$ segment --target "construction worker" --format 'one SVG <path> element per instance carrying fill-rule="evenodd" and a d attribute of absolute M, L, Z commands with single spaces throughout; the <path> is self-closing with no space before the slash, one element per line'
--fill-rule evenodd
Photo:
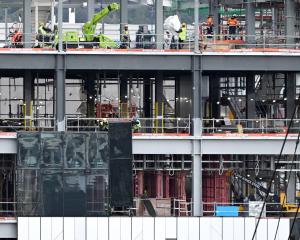
<path fill-rule="evenodd" d="M 104 118 L 99 121 L 99 126 L 101 131 L 108 131 L 108 122 L 106 118 Z"/>
<path fill-rule="evenodd" d="M 37 40 L 44 45 L 46 42 L 46 44 L 48 43 L 49 44 L 50 43 L 51 33 L 51 29 L 50 29 L 46 27 L 45 27 L 44 23 L 41 22 L 39 25 L 38 31 L 38 35 Z"/>
<path fill-rule="evenodd" d="M 229 36 L 230 34 L 229 38 L 231 39 L 235 39 L 235 37 L 231 35 L 236 35 L 236 31 L 238 26 L 238 23 L 236 14 L 232 14 L 234 15 L 232 17 L 228 19 L 227 23 L 229 31 Z"/>
<path fill-rule="evenodd" d="M 132 128 L 134 133 L 140 132 L 139 131 L 141 127 L 141 125 L 140 120 L 135 117 L 134 117 L 132 121 Z"/>
<path fill-rule="evenodd" d="M 187 30 L 185 22 L 184 24 L 183 22 L 180 30 L 179 33 L 179 49 L 182 49 L 184 45 L 183 42 L 185 42 L 187 37 Z"/>
<path fill-rule="evenodd" d="M 124 48 L 125 49 L 130 47 L 130 37 L 127 23 L 125 26 L 124 24 L 124 30 L 123 30 L 121 35 L 121 39 L 122 45 L 121 43 L 121 48 Z"/>
<path fill-rule="evenodd" d="M 212 15 L 210 15 L 207 17 L 206 24 L 206 34 L 208 35 L 212 35 L 213 33 L 214 22 L 213 19 Z M 213 36 L 208 36 L 206 37 L 210 38 Z"/>

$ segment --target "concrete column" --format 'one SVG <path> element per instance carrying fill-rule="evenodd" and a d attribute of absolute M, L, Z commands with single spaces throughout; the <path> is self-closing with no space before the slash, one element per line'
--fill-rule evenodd
<path fill-rule="evenodd" d="M 255 7 L 254 3 L 255 4 L 253 0 L 247 0 L 246 3 L 246 35 L 248 35 L 246 40 L 248 44 L 254 44 L 255 42 Z"/>
<path fill-rule="evenodd" d="M 213 16 L 214 24 L 214 34 L 218 35 L 220 31 L 219 30 L 219 21 L 220 23 L 219 15 L 219 11 L 218 0 L 211 0 L 210 3 L 209 10 L 209 14 Z"/>
<path fill-rule="evenodd" d="M 145 78 L 144 79 L 143 97 L 144 98 L 143 101 L 144 116 L 145 118 L 149 118 L 152 117 L 152 99 L 151 88 L 151 84 L 150 79 Z"/>
<path fill-rule="evenodd" d="M 246 118 L 249 119 L 256 119 L 256 114 L 255 95 L 255 75 L 253 74 L 249 74 L 248 76 L 247 74 L 246 85 Z"/>
<path fill-rule="evenodd" d="M 202 165 L 201 144 L 201 140 L 194 139 L 193 144 L 193 151 L 192 174 L 192 188 L 193 210 L 193 216 L 203 216 L 202 190 Z M 201 123 L 202 115 L 202 90 L 201 92 L 202 76 L 200 58 L 195 56 L 193 59 L 193 68 L 192 72 L 193 76 L 193 135 L 196 137 L 200 137 L 202 134 L 202 121 Z"/>
<path fill-rule="evenodd" d="M 25 108 L 24 116 L 31 116 L 31 111 L 32 113 L 31 106 L 31 102 L 34 98 L 34 79 L 30 70 L 26 70 L 24 74 L 24 104 L 26 105 Z"/>
<path fill-rule="evenodd" d="M 155 100 L 157 108 L 158 108 L 157 111 L 159 117 L 162 116 L 163 112 L 163 105 L 164 101 L 163 94 L 163 76 L 162 72 L 158 72 L 156 76 L 155 87 Z"/>
<path fill-rule="evenodd" d="M 121 34 L 124 27 L 124 25 L 128 24 L 128 0 L 120 0 L 120 7 L 121 5 L 120 10 L 120 32 Z"/>
<path fill-rule="evenodd" d="M 90 21 L 94 15 L 95 11 L 95 0 L 88 0 L 87 4 L 88 16 L 88 21 Z"/>
<path fill-rule="evenodd" d="M 292 36 L 295 36 L 296 26 L 295 28 L 296 22 L 296 5 L 294 0 L 285 0 L 285 15 L 286 17 L 285 26 L 287 38 L 286 43 L 289 44 L 294 44 L 295 42 L 295 38 Z M 293 46 L 289 46 L 289 47 L 294 48 Z"/>
<path fill-rule="evenodd" d="M 62 33 L 63 17 L 63 3 L 62 1 L 64 0 L 58 0 L 58 39 L 59 37 L 58 49 L 60 52 L 63 51 L 62 40 Z"/>
<path fill-rule="evenodd" d="M 24 47 L 26 48 L 30 48 L 31 46 L 31 38 L 32 28 L 31 11 L 31 0 L 23 0 L 23 31 L 24 37 L 23 35 Z"/>
<path fill-rule="evenodd" d="M 163 25 L 164 20 L 163 19 L 163 0 L 155 0 L 155 31 L 156 37 L 157 49 L 163 49 L 164 38 Z"/>
<path fill-rule="evenodd" d="M 286 114 L 286 118 L 291 119 L 293 116 L 294 111 L 295 107 L 296 90 L 296 74 L 294 73 L 287 73 L 286 76 L 286 97 L 287 99 L 285 109 Z"/>
<path fill-rule="evenodd" d="M 56 119 L 57 131 L 65 131 L 65 79 L 64 60 L 64 56 L 58 55 L 56 61 L 57 61 L 56 66 L 55 82 L 56 90 Z"/>

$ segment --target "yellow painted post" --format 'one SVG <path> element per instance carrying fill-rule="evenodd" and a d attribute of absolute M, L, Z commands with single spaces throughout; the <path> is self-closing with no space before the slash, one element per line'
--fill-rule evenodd
<path fill-rule="evenodd" d="M 32 130 L 32 124 L 33 110 L 33 101 L 30 101 L 30 121 L 29 119 L 30 129 L 32 132 L 33 128 Z"/>

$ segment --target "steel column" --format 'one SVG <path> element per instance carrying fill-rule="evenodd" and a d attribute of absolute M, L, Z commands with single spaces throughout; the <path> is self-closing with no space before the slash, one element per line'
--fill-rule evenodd
<path fill-rule="evenodd" d="M 294 44 L 295 42 L 295 35 L 296 27 L 295 29 L 296 21 L 296 5 L 294 0 L 285 0 L 285 15 L 286 19 L 285 23 L 286 35 L 287 36 L 286 43 L 289 44 Z M 292 46 L 288 46 L 292 48 L 294 47 Z"/>
<path fill-rule="evenodd" d="M 214 22 L 214 34 L 218 35 L 219 33 L 219 21 L 220 23 L 219 11 L 218 0 L 213 0 L 211 1 L 210 2 L 210 7 L 209 12 L 210 10 L 210 15 L 212 15 Z"/>
<path fill-rule="evenodd" d="M 122 33 L 124 26 L 124 25 L 128 24 L 128 0 L 120 0 L 120 25 L 121 23 L 120 33 Z"/>
<path fill-rule="evenodd" d="M 289 182 L 288 181 L 286 200 L 289 203 L 295 203 L 296 201 L 296 172 L 291 172 L 286 174 L 288 174 L 287 176 L 289 176 L 289 174 L 290 174 Z M 291 158 L 290 160 L 292 160 Z"/>
<path fill-rule="evenodd" d="M 255 76 L 252 72 L 252 74 L 247 75 L 246 80 L 246 118 L 249 119 L 254 119 L 256 118 L 256 114 L 255 95 Z"/>
<path fill-rule="evenodd" d="M 57 131 L 65 131 L 65 77 L 64 60 L 64 56 L 62 55 L 57 55 L 56 64 L 55 84 L 56 88 L 56 119 Z"/>
<path fill-rule="evenodd" d="M 92 19 L 93 15 L 94 17 L 95 5 L 95 0 L 88 0 L 87 4 L 88 16 L 88 20 Z"/>
<path fill-rule="evenodd" d="M 32 31 L 31 12 L 31 0 L 23 0 L 23 35 L 24 47 L 26 48 L 30 48 L 31 46 L 31 35 Z"/>
<path fill-rule="evenodd" d="M 220 116 L 219 112 L 220 106 L 220 92 L 219 88 L 220 82 L 220 77 L 215 74 L 211 74 L 209 77 L 209 96 L 211 108 L 210 116 L 209 117 L 218 119 Z"/>
<path fill-rule="evenodd" d="M 155 0 L 155 31 L 156 37 L 157 49 L 163 49 L 164 38 L 163 25 L 163 0 Z"/>
<path fill-rule="evenodd" d="M 201 123 L 202 115 L 202 93 L 201 89 L 202 79 L 201 62 L 201 57 L 196 57 L 196 55 L 193 59 L 193 68 L 192 72 L 193 76 L 193 135 L 195 138 L 193 141 L 193 148 L 192 179 L 192 188 L 193 210 L 193 216 L 203 216 L 202 192 L 202 165 L 201 144 L 201 140 L 197 139 L 202 136 L 202 121 Z"/>
<path fill-rule="evenodd" d="M 164 102 L 163 93 L 163 74 L 160 70 L 159 72 L 157 72 L 155 84 L 155 101 L 157 104 L 157 113 L 159 117 L 161 117 L 163 113 L 163 106 L 162 106 Z"/>
<path fill-rule="evenodd" d="M 254 44 L 255 42 L 255 6 L 253 0 L 247 0 L 246 5 L 246 31 L 247 39 L 246 39 L 248 44 Z"/>
<path fill-rule="evenodd" d="M 194 30 L 194 37 L 195 35 L 194 44 L 194 52 L 199 52 L 199 0 L 194 0 L 194 23 L 195 21 Z"/>
<path fill-rule="evenodd" d="M 152 109 L 151 102 L 152 104 L 151 84 L 151 80 L 148 78 L 144 78 L 144 84 L 143 91 L 144 89 L 143 98 L 143 107 L 144 117 L 147 118 L 152 117 Z"/>
<path fill-rule="evenodd" d="M 33 100 L 34 96 L 34 79 L 30 70 L 26 70 L 24 74 L 24 98 L 25 110 L 24 114 L 25 118 L 27 115 L 28 117 L 31 116 L 32 111 L 31 110 L 31 101 Z"/>
<path fill-rule="evenodd" d="M 294 73 L 287 73 L 286 76 L 286 95 L 285 97 L 287 98 L 286 103 L 285 110 L 287 119 L 291 119 L 292 118 L 295 106 L 296 92 L 296 74 Z"/>
<path fill-rule="evenodd" d="M 5 44 L 7 44 L 8 36 L 8 19 L 7 18 L 8 14 L 8 10 L 9 9 L 5 8 L 5 18 L 4 16 L 5 20 Z"/>
<path fill-rule="evenodd" d="M 62 35 L 63 19 L 63 3 L 62 1 L 64 0 L 58 0 L 58 39 L 59 37 L 58 49 L 60 52 L 63 51 L 62 40 Z"/>

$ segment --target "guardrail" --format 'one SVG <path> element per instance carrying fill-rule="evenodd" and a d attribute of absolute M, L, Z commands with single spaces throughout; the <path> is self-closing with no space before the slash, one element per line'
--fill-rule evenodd
<path fill-rule="evenodd" d="M 55 119 L 53 118 L 39 118 L 28 117 L 24 118 L 0 118 L 0 131 L 8 132 L 25 131 L 23 130 L 34 131 L 51 131 L 55 130 Z"/>
<path fill-rule="evenodd" d="M 114 50 L 115 49 L 146 49 L 149 51 L 157 49 L 172 50 L 178 50 L 194 51 L 195 38 L 192 32 L 188 33 L 184 41 L 179 41 L 179 36 L 165 33 L 162 35 L 151 33 L 142 33 L 142 34 L 130 32 L 130 40 L 122 41 L 122 34 L 118 33 L 114 33 L 106 34 L 96 40 L 90 41 L 85 41 L 85 36 L 79 32 L 71 38 L 64 37 L 63 44 L 63 50 L 79 49 L 83 48 L 88 49 L 97 48 Z M 263 51 L 273 49 L 279 49 L 300 50 L 300 36 L 276 35 L 266 34 L 264 33 L 260 35 L 247 35 L 242 33 L 233 35 L 227 34 L 199 34 L 199 47 L 201 51 L 214 51 L 232 49 L 237 49 L 241 50 L 250 49 L 256 49 Z M 26 34 L 20 33 L 21 37 L 17 38 L 12 35 L 5 42 L 5 47 L 10 48 L 21 48 L 27 45 L 31 48 L 45 48 L 54 50 L 58 48 L 58 42 L 57 35 L 53 33 L 43 35 L 33 33 L 29 34 L 31 40 L 28 42 L 23 41 Z"/>
<path fill-rule="evenodd" d="M 183 134 L 191 134 L 191 120 L 188 118 L 138 118 L 140 123 L 138 127 L 134 129 L 134 133 L 149 133 L 153 134 L 154 133 L 158 134 L 162 133 Z M 103 118 L 92 118 L 70 117 L 66 117 L 66 131 L 99 131 L 103 130 L 100 124 Z M 108 122 L 121 121 L 128 122 L 132 122 L 133 118 L 109 118 L 104 120 Z"/>
<path fill-rule="evenodd" d="M 288 127 L 291 120 L 289 119 L 269 119 L 265 118 L 257 119 L 231 119 L 231 120 L 222 118 L 224 119 L 203 119 L 203 133 L 207 133 L 211 134 L 218 133 L 238 133 L 242 134 L 251 133 L 258 133 L 262 134 L 269 133 L 286 133 Z M 298 133 L 300 126 L 300 119 L 293 119 L 289 133 Z"/>

